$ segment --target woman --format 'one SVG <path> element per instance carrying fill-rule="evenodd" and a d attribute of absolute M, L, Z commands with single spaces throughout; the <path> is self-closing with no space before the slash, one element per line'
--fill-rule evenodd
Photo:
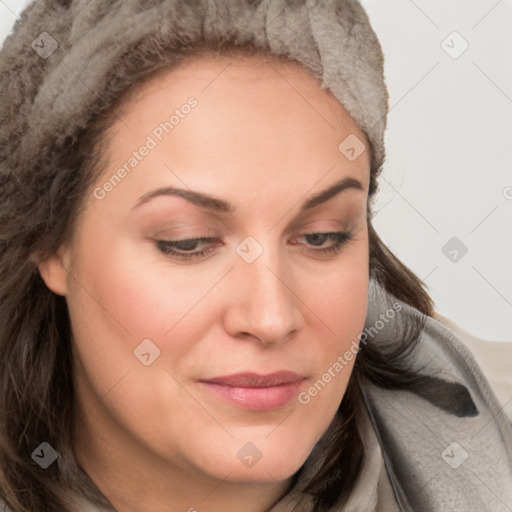
<path fill-rule="evenodd" d="M 0 495 L 10 510 L 226 511 L 508 510 L 512 505 L 512 429 L 498 400 L 461 338 L 470 338 L 438 315 L 420 280 L 391 254 L 371 227 L 371 202 L 383 162 L 387 104 L 381 49 L 363 8 L 354 1 L 120 2 L 49 0 L 28 6 L 0 54 L 2 88 L 0 113 L 2 254 L 0 287 L 2 407 Z"/>

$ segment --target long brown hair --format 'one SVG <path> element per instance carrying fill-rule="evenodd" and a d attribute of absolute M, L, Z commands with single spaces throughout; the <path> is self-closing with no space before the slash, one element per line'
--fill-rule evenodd
<path fill-rule="evenodd" d="M 167 57 L 156 39 L 138 41 L 136 61 L 126 52 L 124 78 L 111 81 L 102 95 L 97 117 L 78 133 L 71 134 L 61 143 L 49 147 L 29 169 L 13 169 L 0 176 L 0 393 L 0 495 L 14 512 L 52 511 L 71 512 L 63 491 L 69 489 L 80 492 L 99 507 L 109 508 L 110 504 L 78 464 L 73 454 L 74 396 L 70 322 L 65 298 L 50 292 L 38 273 L 37 263 L 53 254 L 72 232 L 92 185 L 103 169 L 102 153 L 107 142 L 103 135 L 115 119 L 111 114 L 120 99 L 158 70 L 171 67 L 200 48 L 229 55 L 246 54 L 263 51 L 249 45 L 237 46 L 228 42 L 204 42 L 204 46 L 184 47 L 182 52 Z M 352 490 L 364 460 L 364 451 L 358 428 L 358 412 L 364 405 L 359 385 L 361 378 L 392 387 L 408 378 L 407 369 L 390 363 L 390 354 L 385 356 L 369 345 L 359 353 L 346 393 L 324 441 L 328 453 L 325 464 L 302 491 L 314 497 L 314 510 L 324 510 L 338 499 L 345 499 Z M 394 296 L 416 308 L 426 315 L 432 315 L 433 304 L 419 279 L 392 254 L 372 227 L 370 205 L 368 220 L 370 257 L 369 274 Z M 59 453 L 58 459 L 46 469 L 41 468 L 31 459 L 31 453 L 44 440 Z M 369 198 L 377 192 L 377 177 L 381 170 L 371 157 Z M 404 346 L 413 345 L 421 329 L 419 323 L 404 338 Z"/>

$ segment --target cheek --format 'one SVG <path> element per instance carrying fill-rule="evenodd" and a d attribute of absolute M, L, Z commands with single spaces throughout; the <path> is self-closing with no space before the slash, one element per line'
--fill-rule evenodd
<path fill-rule="evenodd" d="M 340 264 L 327 275 L 317 276 L 316 284 L 310 279 L 304 283 L 303 293 L 307 303 L 313 305 L 310 319 L 315 328 L 317 342 L 309 354 L 318 361 L 315 375 L 310 384 L 298 398 L 300 403 L 309 410 L 310 418 L 315 418 L 326 428 L 335 413 L 344 394 L 359 350 L 359 337 L 364 327 L 367 312 L 369 277 L 368 256 L 368 246 L 365 239 L 353 246 L 345 259 L 340 258 Z"/>
<path fill-rule="evenodd" d="M 315 324 L 320 328 L 320 324 L 324 324 L 324 329 L 327 333 L 323 338 L 326 344 L 326 350 L 343 350 L 343 344 L 362 331 L 366 316 L 369 280 L 369 263 L 367 238 L 361 234 L 358 240 L 343 253 L 338 260 L 321 270 L 321 265 L 314 271 L 304 272 L 300 280 L 301 285 L 300 292 L 312 313 L 316 318 Z"/>
<path fill-rule="evenodd" d="M 156 396 L 156 389 L 162 390 L 164 401 L 173 402 L 168 393 L 180 392 L 166 370 L 178 377 L 188 368 L 193 376 L 198 360 L 204 360 L 201 350 L 205 350 L 201 341 L 208 336 L 207 330 L 217 325 L 219 317 L 218 302 L 213 301 L 211 292 L 224 272 L 220 269 L 205 268 L 202 272 L 194 271 L 192 266 L 179 268 L 161 258 L 148 257 L 148 248 L 138 251 L 127 245 L 117 245 L 111 241 L 93 251 L 83 251 L 83 255 L 73 268 L 76 279 L 67 298 L 77 354 L 99 397 L 115 386 L 120 395 L 115 395 L 120 404 L 138 402 L 140 410 L 145 410 L 148 421 L 161 406 L 146 399 L 148 395 Z M 145 366 L 136 356 L 147 352 L 148 345 L 152 357 L 157 356 L 149 366 Z M 121 386 L 116 383 L 129 371 L 130 373 Z M 153 344 L 140 345 L 148 338 Z"/>
<path fill-rule="evenodd" d="M 140 241 L 141 248 L 133 251 L 130 245 L 121 243 L 116 244 L 110 241 L 102 245 L 98 243 L 96 251 L 84 251 L 77 265 L 72 266 L 72 272 L 75 277 L 71 292 L 68 297 L 68 303 L 80 316 L 88 316 L 94 320 L 87 323 L 91 329 L 104 329 L 112 334 L 128 339 L 133 343 L 147 338 L 160 339 L 180 322 L 216 281 L 216 274 L 202 277 L 189 269 L 183 270 L 154 257 L 151 248 Z"/>

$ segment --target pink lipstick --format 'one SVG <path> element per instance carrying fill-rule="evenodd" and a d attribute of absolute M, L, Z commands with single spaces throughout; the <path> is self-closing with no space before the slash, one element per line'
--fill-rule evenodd
<path fill-rule="evenodd" d="M 279 371 L 271 374 L 241 373 L 225 376 L 206 379 L 199 381 L 205 389 L 236 406 L 247 409 L 263 411 L 276 409 L 282 407 L 291 401 L 297 394 L 300 387 L 307 378 L 291 371 Z"/>

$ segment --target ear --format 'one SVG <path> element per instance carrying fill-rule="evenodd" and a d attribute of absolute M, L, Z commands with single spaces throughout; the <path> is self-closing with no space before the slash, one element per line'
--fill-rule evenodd
<path fill-rule="evenodd" d="M 47 287 L 53 292 L 59 295 L 65 296 L 67 291 L 67 257 L 67 253 L 62 247 L 57 252 L 45 260 L 38 262 L 37 266 L 40 274 Z"/>

